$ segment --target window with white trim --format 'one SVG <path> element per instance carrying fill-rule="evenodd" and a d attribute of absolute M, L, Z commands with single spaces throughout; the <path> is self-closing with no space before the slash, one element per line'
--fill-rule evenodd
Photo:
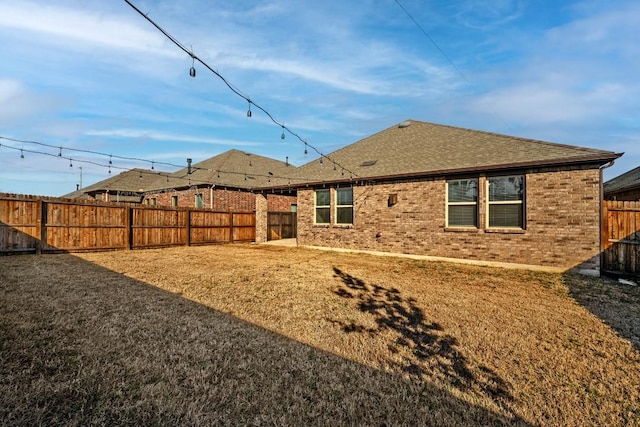
<path fill-rule="evenodd" d="M 489 228 L 517 228 L 524 229 L 524 176 L 520 175 L 516 176 L 496 177 L 487 178 L 488 192 L 488 213 L 487 218 Z"/>
<path fill-rule="evenodd" d="M 336 191 L 336 224 L 353 224 L 353 188 L 337 188 Z"/>
<path fill-rule="evenodd" d="M 447 227 L 478 227 L 478 179 L 462 179 L 460 180 L 453 180 L 447 181 Z"/>
<path fill-rule="evenodd" d="M 330 190 L 316 190 L 314 195 L 315 199 L 315 217 L 314 222 L 317 224 L 330 224 Z"/>

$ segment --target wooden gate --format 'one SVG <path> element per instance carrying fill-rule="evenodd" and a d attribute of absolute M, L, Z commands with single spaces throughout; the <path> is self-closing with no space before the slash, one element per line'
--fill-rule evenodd
<path fill-rule="evenodd" d="M 640 202 L 603 201 L 602 222 L 602 246 L 603 252 L 602 267 L 604 271 L 638 275 L 640 271 Z"/>
<path fill-rule="evenodd" d="M 291 238 L 295 238 L 297 235 L 297 216 L 296 212 L 268 212 L 268 219 L 267 223 L 268 229 L 267 240 L 277 240 Z"/>

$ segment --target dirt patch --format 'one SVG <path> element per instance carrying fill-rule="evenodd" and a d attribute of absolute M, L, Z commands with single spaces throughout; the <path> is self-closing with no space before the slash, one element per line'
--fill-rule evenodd
<path fill-rule="evenodd" d="M 98 423 L 223 424 L 512 425 L 638 425 L 640 401 L 640 352 L 578 296 L 572 276 L 320 251 L 277 246 L 231 245 L 69 255 L 0 257 L 0 366 L 1 419 L 15 424 Z M 601 279 L 581 279 L 580 285 L 599 295 L 614 285 Z M 637 301 L 621 299 L 618 303 L 637 311 Z"/>

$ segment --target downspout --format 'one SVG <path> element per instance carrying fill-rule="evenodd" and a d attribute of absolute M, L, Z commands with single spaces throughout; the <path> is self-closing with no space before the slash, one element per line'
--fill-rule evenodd
<path fill-rule="evenodd" d="M 599 168 L 600 178 L 599 191 L 600 195 L 599 200 L 599 226 L 600 256 L 599 265 L 600 263 L 600 272 L 602 271 L 602 267 L 604 264 L 604 244 L 602 236 L 603 236 L 602 224 L 603 218 L 603 202 L 604 198 L 603 179 L 603 171 L 608 168 L 614 165 L 615 159 Z"/>
<path fill-rule="evenodd" d="M 214 200 L 214 189 L 215 185 L 211 185 L 210 190 L 210 209 L 213 209 Z"/>

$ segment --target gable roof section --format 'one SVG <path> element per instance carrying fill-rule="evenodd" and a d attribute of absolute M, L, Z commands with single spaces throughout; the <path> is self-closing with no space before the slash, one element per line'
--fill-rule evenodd
<path fill-rule="evenodd" d="M 299 167 L 297 172 L 298 184 L 309 182 L 339 181 L 351 178 L 348 170 L 353 172 L 353 179 L 373 179 L 411 177 L 497 170 L 522 167 L 588 163 L 604 164 L 621 156 L 614 152 L 547 142 L 412 120 L 407 120 L 332 153 L 326 156 L 340 165 L 336 167 L 327 159 L 321 165 L 318 159 Z M 345 167 L 344 175 L 340 166 Z"/>
<path fill-rule="evenodd" d="M 289 181 L 289 177 L 297 168 L 284 162 L 234 149 L 233 149 L 193 165 L 191 174 L 188 174 L 188 168 L 184 168 L 167 176 L 159 177 L 154 185 L 157 190 L 173 188 L 177 189 L 197 185 L 214 185 L 218 187 L 229 187 L 249 190 L 258 187 L 285 185 Z"/>
<path fill-rule="evenodd" d="M 640 167 L 637 167 L 604 183 L 604 190 L 605 194 L 635 189 L 640 187 Z"/>
<path fill-rule="evenodd" d="M 158 178 L 159 173 L 149 170 L 136 168 L 122 172 L 116 175 L 63 196 L 70 198 L 84 198 L 86 194 L 94 194 L 108 191 L 113 194 L 117 192 L 142 193 L 153 188 Z"/>

